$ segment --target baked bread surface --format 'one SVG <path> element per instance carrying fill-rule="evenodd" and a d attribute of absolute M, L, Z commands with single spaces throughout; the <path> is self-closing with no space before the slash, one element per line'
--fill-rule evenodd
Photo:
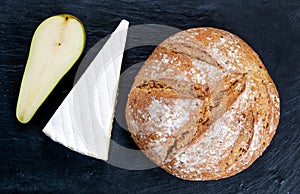
<path fill-rule="evenodd" d="M 126 119 L 130 133 L 135 142 L 147 157 L 163 169 L 180 178 L 188 180 L 216 180 L 234 175 L 250 166 L 263 152 L 270 143 L 275 133 L 279 120 L 280 107 L 278 93 L 275 86 L 266 69 L 256 53 L 242 40 L 235 35 L 223 30 L 212 28 L 195 28 L 180 32 L 163 41 L 151 54 L 137 75 L 128 98 L 126 109 Z"/>

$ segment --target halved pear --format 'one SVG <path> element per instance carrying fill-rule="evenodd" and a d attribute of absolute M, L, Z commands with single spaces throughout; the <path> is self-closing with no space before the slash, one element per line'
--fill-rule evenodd
<path fill-rule="evenodd" d="M 21 85 L 17 104 L 16 113 L 17 119 L 22 123 L 28 123 L 37 110 L 60 80 L 74 64 L 80 56 L 83 51 L 85 44 L 85 33 L 84 26 L 78 18 L 68 14 L 63 14 L 50 17 L 41 23 L 36 30 L 33 36 L 31 44 L 28 58 Z"/>

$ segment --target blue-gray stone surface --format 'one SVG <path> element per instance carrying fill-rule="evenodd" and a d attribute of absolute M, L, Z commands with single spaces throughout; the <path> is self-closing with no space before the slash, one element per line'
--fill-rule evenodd
<path fill-rule="evenodd" d="M 291 0 L 231 1 L 176 1 L 100 0 L 87 0 L 67 1 L 29 0 L 24 1 L 10 0 L 1 1 L 0 13 L 0 166 L 0 193 L 36 192 L 73 193 L 252 193 L 300 193 L 300 48 L 300 2 Z M 46 18 L 60 13 L 70 13 L 81 19 L 85 26 L 87 35 L 87 43 L 83 56 L 101 39 L 110 34 L 115 28 L 121 19 L 128 19 L 132 26 L 142 24 L 158 24 L 172 26 L 183 30 L 195 27 L 208 26 L 221 28 L 229 31 L 237 35 L 247 42 L 259 55 L 268 70 L 278 89 L 281 101 L 281 117 L 277 132 L 267 150 L 246 170 L 232 177 L 217 181 L 193 182 L 181 180 L 165 172 L 158 167 L 147 170 L 126 170 L 110 165 L 103 161 L 97 160 L 74 152 L 52 141 L 42 133 L 42 129 L 68 93 L 72 88 L 76 71 L 83 57 L 82 56 L 71 70 L 60 82 L 45 102 L 40 108 L 30 123 L 23 125 L 18 122 L 15 116 L 15 111 L 19 89 L 29 50 L 32 36 L 37 26 Z M 136 47 L 125 52 L 122 71 L 131 66 L 146 59 L 154 47 Z M 136 148 L 128 133 L 115 122 L 112 137 L 119 144 L 132 148 Z"/>

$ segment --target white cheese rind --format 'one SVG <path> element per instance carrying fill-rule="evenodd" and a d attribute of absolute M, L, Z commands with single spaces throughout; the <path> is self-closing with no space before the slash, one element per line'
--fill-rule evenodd
<path fill-rule="evenodd" d="M 73 88 L 56 111 L 43 130 L 43 132 L 53 140 L 75 151 L 98 159 L 107 160 L 114 112 L 115 107 L 122 60 L 125 46 L 129 22 L 123 19 L 121 22 L 87 69 Z"/>

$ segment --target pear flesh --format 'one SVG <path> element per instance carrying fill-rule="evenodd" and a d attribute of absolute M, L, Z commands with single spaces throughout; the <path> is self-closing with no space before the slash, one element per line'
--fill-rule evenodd
<path fill-rule="evenodd" d="M 40 24 L 36 30 L 32 39 L 30 50 L 25 70 L 22 81 L 17 104 L 16 114 L 17 118 L 21 123 L 28 123 L 37 110 L 60 80 L 74 64 L 80 56 L 83 51 L 85 44 L 85 33 L 84 26 L 78 18 L 68 14 L 63 14 L 50 17 Z"/>

